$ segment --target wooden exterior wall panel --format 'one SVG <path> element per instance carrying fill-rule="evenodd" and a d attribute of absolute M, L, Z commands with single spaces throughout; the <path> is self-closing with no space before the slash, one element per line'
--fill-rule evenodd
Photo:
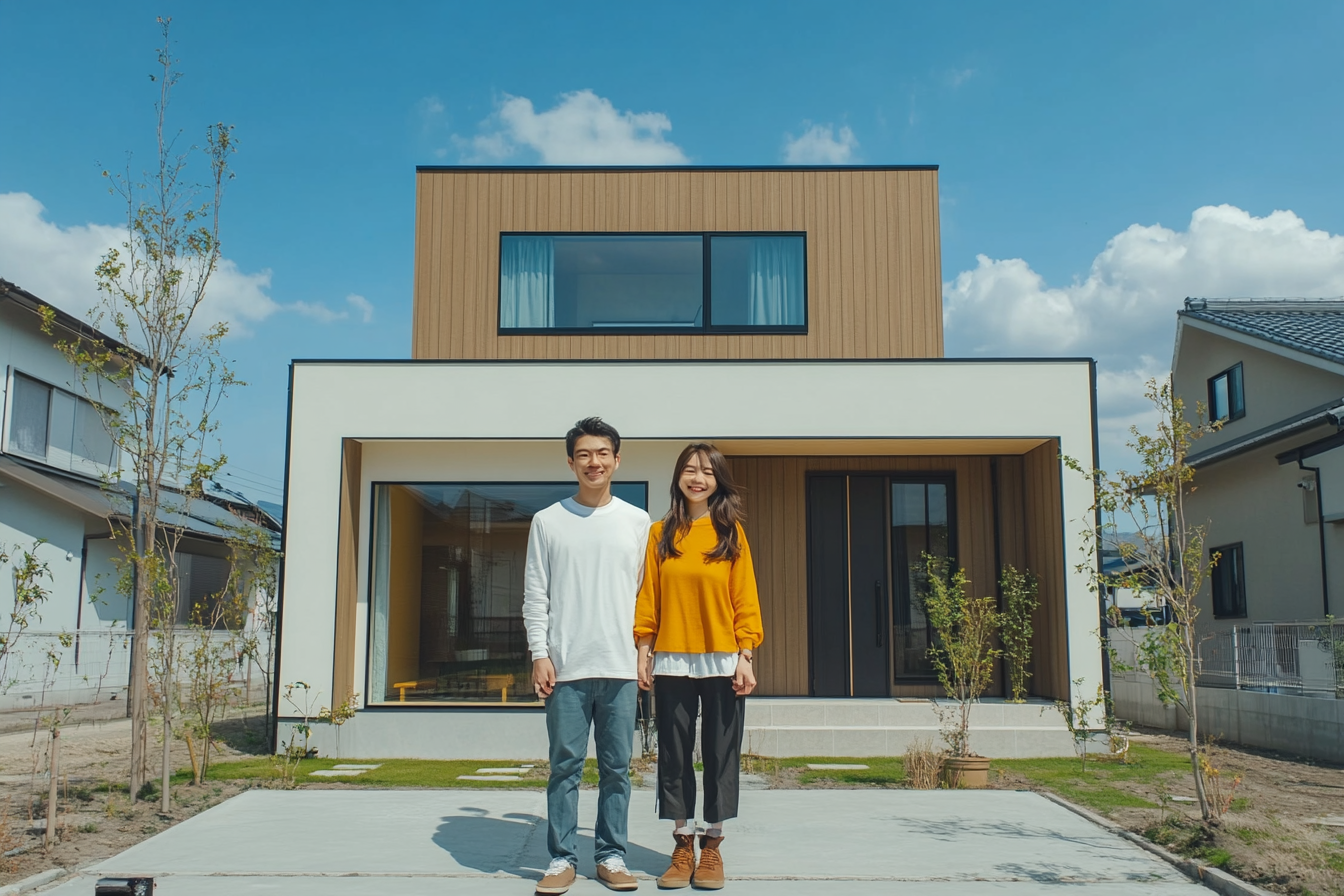
<path fill-rule="evenodd" d="M 1065 602 L 1065 574 L 1067 558 L 1063 556 L 1062 486 L 1058 442 L 1052 440 L 1023 455 L 1023 505 L 1026 565 L 1040 580 L 1040 605 L 1034 617 L 1032 693 L 1054 699 L 1070 699 Z"/>
<path fill-rule="evenodd" d="M 332 693 L 334 706 L 349 700 L 354 692 L 358 587 L 358 535 L 360 515 L 362 452 L 362 444 L 355 439 L 343 439 L 339 507 L 334 642 L 334 655 Z"/>
<path fill-rule="evenodd" d="M 941 357 L 941 276 L 936 219 L 936 170 L 714 170 L 580 171 L 433 169 L 418 174 L 412 356 L 444 359 L 543 358 L 788 358 Z M 499 235 L 501 231 L 599 232 L 799 230 L 808 233 L 808 334 L 721 334 L 501 336 L 498 332 Z"/>

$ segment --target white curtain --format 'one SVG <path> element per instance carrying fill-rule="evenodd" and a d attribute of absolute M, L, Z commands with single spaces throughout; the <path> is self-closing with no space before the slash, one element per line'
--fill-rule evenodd
<path fill-rule="evenodd" d="M 390 486 L 378 486 L 374 519 L 375 533 L 373 566 L 374 572 L 372 601 L 372 643 L 370 677 L 370 693 L 366 698 L 371 702 L 378 702 L 386 699 L 388 634 L 390 543 Z"/>
<path fill-rule="evenodd" d="M 752 240 L 749 274 L 748 323 L 754 326 L 800 325 L 804 323 L 804 289 L 802 241 L 794 237 L 757 237 Z"/>
<path fill-rule="evenodd" d="M 501 291 L 500 328 L 549 328 L 554 326 L 555 287 L 554 282 L 554 241 L 549 237 L 506 237 L 502 243 L 500 287 Z"/>

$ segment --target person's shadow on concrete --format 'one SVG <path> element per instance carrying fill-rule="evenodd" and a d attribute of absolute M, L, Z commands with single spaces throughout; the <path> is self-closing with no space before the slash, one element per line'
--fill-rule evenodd
<path fill-rule="evenodd" d="M 458 865 L 488 874 L 507 874 L 535 880 L 542 878 L 550 859 L 546 847 L 546 819 L 531 814 L 507 813 L 498 817 L 481 808 L 462 807 L 454 814 L 443 817 L 432 839 L 435 844 L 450 854 Z M 657 876 L 667 871 L 671 855 L 631 843 L 627 847 L 626 862 L 631 873 Z M 580 827 L 575 848 L 579 858 L 578 873 L 589 878 L 595 878 L 594 839 L 591 829 Z"/>

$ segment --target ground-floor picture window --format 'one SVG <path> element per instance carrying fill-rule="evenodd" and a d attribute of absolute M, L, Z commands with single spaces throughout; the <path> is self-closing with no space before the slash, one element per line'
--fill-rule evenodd
<path fill-rule="evenodd" d="M 576 492 L 573 483 L 384 483 L 375 485 L 370 600 L 369 698 L 372 703 L 537 703 L 531 685 L 531 664 L 522 617 L 524 570 L 529 527 L 534 513 Z M 647 507 L 646 483 L 617 483 L 612 493 L 635 506 Z"/>

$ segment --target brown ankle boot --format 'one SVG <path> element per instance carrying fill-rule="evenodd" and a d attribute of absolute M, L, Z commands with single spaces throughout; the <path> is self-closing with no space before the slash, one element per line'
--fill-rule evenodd
<path fill-rule="evenodd" d="M 700 838 L 700 858 L 693 875 L 692 884 L 696 889 L 722 889 L 725 881 L 722 858 L 719 849 L 724 837 L 709 837 L 703 834 Z"/>
<path fill-rule="evenodd" d="M 657 880 L 658 887 L 664 889 L 684 888 L 690 885 L 695 867 L 694 834 L 674 834 L 675 845 L 672 855 L 670 868 Z"/>

